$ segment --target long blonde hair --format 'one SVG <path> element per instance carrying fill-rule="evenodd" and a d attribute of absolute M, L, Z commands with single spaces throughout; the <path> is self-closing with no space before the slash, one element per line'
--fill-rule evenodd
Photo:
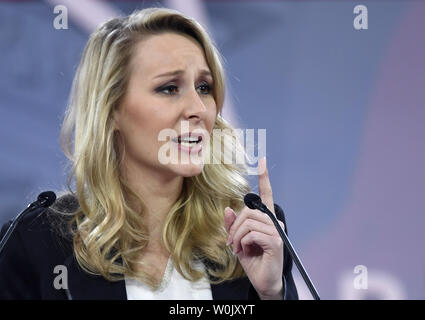
<path fill-rule="evenodd" d="M 124 276 L 136 278 L 156 289 L 159 284 L 142 268 L 135 268 L 141 263 L 140 254 L 149 242 L 149 231 L 145 225 L 143 200 L 133 192 L 119 170 L 121 157 L 118 151 L 111 113 L 119 104 L 126 90 L 130 72 L 128 67 L 137 42 L 148 36 L 166 32 L 182 33 L 195 39 L 202 47 L 214 80 L 213 94 L 218 110 L 214 128 L 221 129 L 232 138 L 233 144 L 221 146 L 244 153 L 233 128 L 221 117 L 225 88 L 224 73 L 220 55 L 206 31 L 199 23 L 175 10 L 160 8 L 151 8 L 137 11 L 126 17 L 112 19 L 101 25 L 90 37 L 84 51 L 74 79 L 71 93 L 60 136 L 61 147 L 70 161 L 71 166 L 68 178 L 68 188 L 77 198 L 79 206 L 71 222 L 73 233 L 74 252 L 79 265 L 87 272 L 101 275 L 110 281 L 122 280 Z M 243 206 L 243 197 L 249 190 L 249 185 L 244 176 L 246 172 L 243 165 L 218 163 L 205 164 L 201 174 L 185 179 L 181 196 L 172 207 L 166 219 L 163 229 L 163 241 L 179 272 L 189 280 L 198 280 L 203 275 L 193 268 L 192 261 L 197 260 L 204 261 L 213 283 L 244 276 L 243 270 L 237 259 L 225 244 L 227 236 L 224 226 L 224 210 L 227 205 L 239 211 Z M 129 205 L 129 195 L 139 201 L 140 211 Z M 75 177 L 75 194 L 71 187 L 71 179 Z M 219 158 L 220 153 L 213 156 Z"/>

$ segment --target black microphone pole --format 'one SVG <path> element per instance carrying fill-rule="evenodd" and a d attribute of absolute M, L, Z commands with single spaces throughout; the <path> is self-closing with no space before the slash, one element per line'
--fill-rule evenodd
<path fill-rule="evenodd" d="M 24 215 L 25 215 L 29 212 L 42 207 L 48 207 L 56 201 L 56 196 L 54 192 L 50 191 L 46 191 L 39 194 L 38 199 L 32 203 L 28 205 L 28 207 L 15 218 L 9 227 L 7 231 L 4 236 L 0 242 L 0 256 L 9 238 L 17 225 Z"/>
<path fill-rule="evenodd" d="M 319 294 L 314 286 L 296 252 L 289 239 L 283 231 L 276 218 L 274 214 L 262 203 L 261 198 L 257 195 L 252 193 L 248 193 L 244 199 L 245 204 L 251 209 L 257 209 L 268 215 L 272 220 L 278 232 L 295 263 L 297 267 L 308 287 L 315 300 L 320 300 Z"/>

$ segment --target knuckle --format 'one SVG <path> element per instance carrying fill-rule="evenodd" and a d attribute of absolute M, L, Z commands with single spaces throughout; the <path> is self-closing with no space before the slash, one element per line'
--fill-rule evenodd
<path fill-rule="evenodd" d="M 268 215 L 257 209 L 252 213 L 252 216 L 257 220 L 262 221 L 263 217 L 266 216 L 268 217 Z"/>
<path fill-rule="evenodd" d="M 258 219 L 258 215 L 259 213 L 258 209 L 253 209 L 252 211 L 251 209 L 249 213 L 247 213 L 247 220 L 256 220 Z"/>
<path fill-rule="evenodd" d="M 274 236 L 272 241 L 272 245 L 275 249 L 276 250 L 278 251 L 283 250 L 283 244 L 284 246 L 282 239 L 281 240 L 280 236 Z"/>
<path fill-rule="evenodd" d="M 249 240 L 249 235 L 244 236 L 241 240 L 240 238 L 240 245 L 242 246 L 246 246 L 248 244 Z"/>
<path fill-rule="evenodd" d="M 275 238 L 277 239 L 275 240 L 276 244 L 279 248 L 283 247 L 283 242 L 281 238 L 279 237 L 281 236 Z"/>
<path fill-rule="evenodd" d="M 240 212 L 238 216 L 244 216 L 250 212 L 251 210 L 249 207 L 245 206 Z"/>
<path fill-rule="evenodd" d="M 250 218 L 246 220 L 246 226 L 250 229 L 254 228 L 256 224 L 256 221 Z"/>

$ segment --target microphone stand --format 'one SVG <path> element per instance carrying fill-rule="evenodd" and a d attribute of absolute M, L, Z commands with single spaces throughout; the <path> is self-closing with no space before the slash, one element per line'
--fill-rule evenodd
<path fill-rule="evenodd" d="M 256 196 L 248 200 L 247 197 L 245 202 L 248 207 L 252 209 L 257 209 L 268 215 L 271 219 L 284 243 L 286 247 L 289 251 L 291 256 L 309 289 L 315 300 L 320 300 L 319 294 L 314 286 L 307 273 L 294 248 L 289 239 L 282 229 L 274 214 L 261 202 L 261 198 L 257 195 L 253 194 L 247 194 L 251 195 Z"/>

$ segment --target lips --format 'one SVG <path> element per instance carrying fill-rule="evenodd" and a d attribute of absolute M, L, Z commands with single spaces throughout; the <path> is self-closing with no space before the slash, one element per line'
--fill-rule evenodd
<path fill-rule="evenodd" d="M 198 133 L 194 133 L 190 132 L 190 133 L 180 135 L 172 140 L 177 143 L 186 143 L 193 144 L 200 143 L 203 139 L 203 135 Z"/>
<path fill-rule="evenodd" d="M 202 142 L 204 138 L 204 134 L 200 133 L 189 132 L 178 136 L 178 137 L 172 139 L 172 141 L 178 144 L 178 149 L 184 151 L 191 152 L 198 152 L 203 149 L 202 148 Z"/>

